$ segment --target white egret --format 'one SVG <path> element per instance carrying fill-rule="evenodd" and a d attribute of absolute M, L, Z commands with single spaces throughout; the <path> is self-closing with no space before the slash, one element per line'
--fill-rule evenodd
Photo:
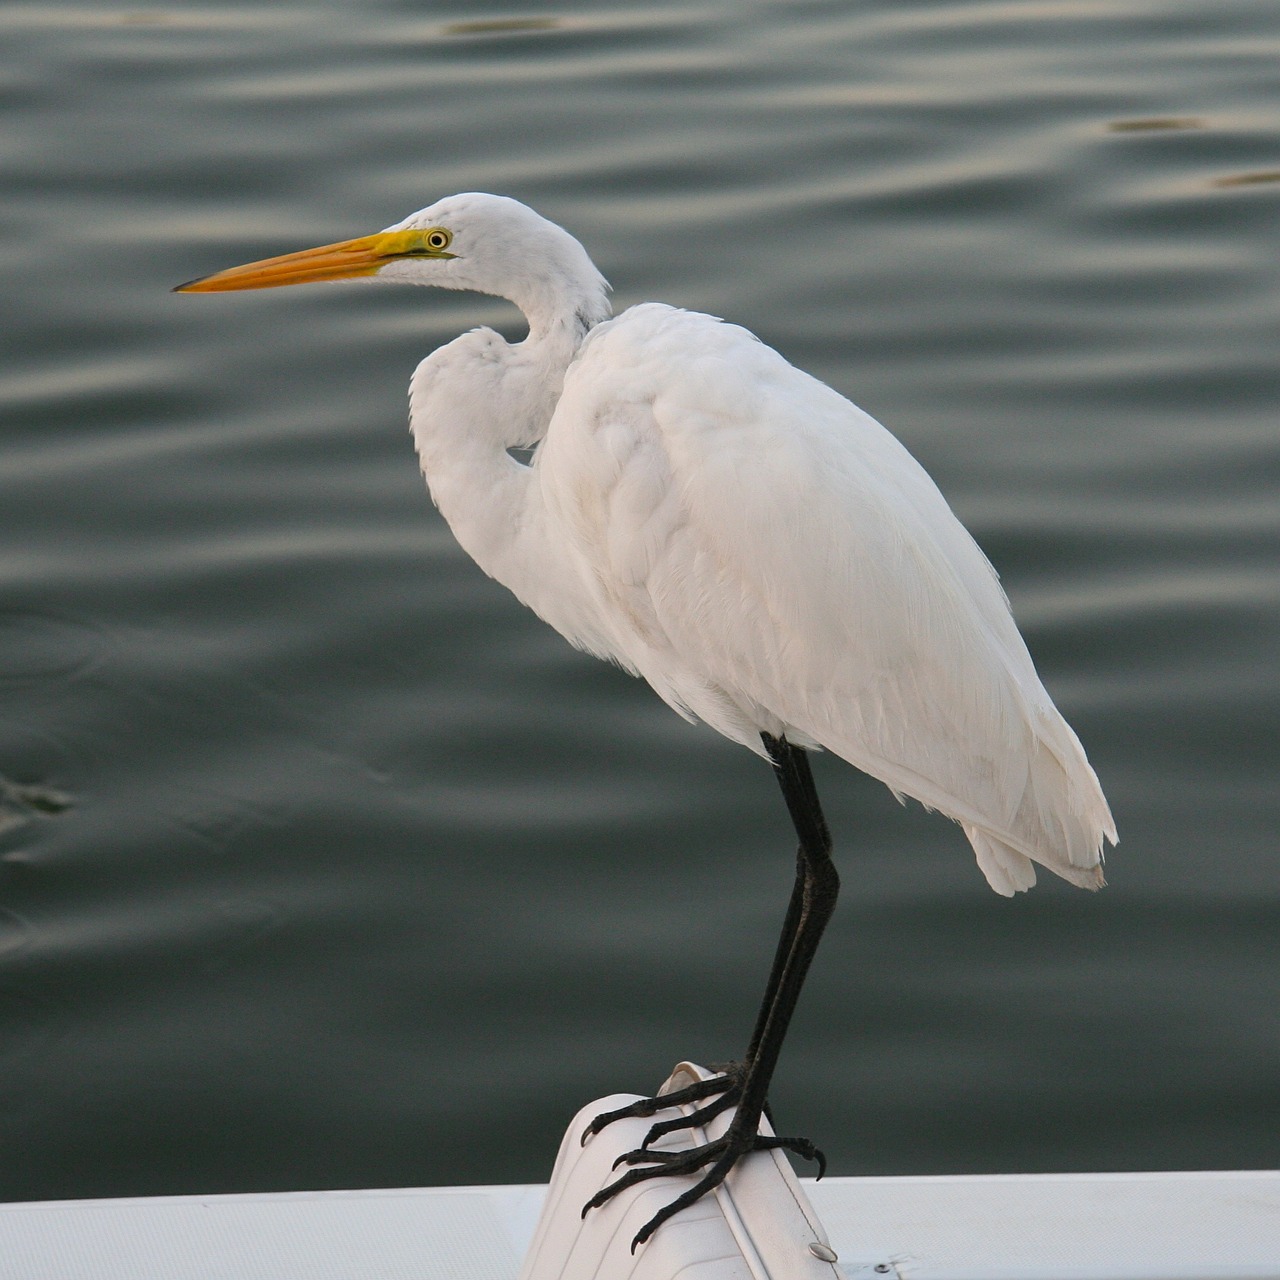
<path fill-rule="evenodd" d="M 1036 863 L 1079 887 L 1099 888 L 1103 839 L 1117 841 L 1111 813 L 1079 741 L 1044 690 L 991 566 L 914 457 L 874 419 L 737 326 L 660 304 L 638 305 L 611 319 L 606 282 L 576 239 L 513 199 L 473 193 L 449 197 L 374 235 L 237 267 L 179 287 L 183 292 L 213 292 L 362 277 L 499 295 L 522 309 L 530 332 L 515 345 L 485 327 L 463 335 L 422 360 L 410 382 L 411 427 L 429 491 L 460 543 L 475 561 L 573 644 L 641 676 L 682 716 L 699 719 L 772 762 L 799 838 L 797 879 L 754 1033 L 742 1062 L 681 1095 L 638 1102 L 627 1114 L 651 1115 L 676 1102 L 699 1102 L 693 1118 L 656 1123 L 642 1147 L 623 1158 L 631 1167 L 583 1210 L 648 1177 L 702 1171 L 700 1179 L 643 1227 L 634 1244 L 720 1182 L 743 1154 L 771 1145 L 822 1158 L 806 1139 L 765 1139 L 757 1133 L 770 1080 L 804 977 L 834 904 L 839 884 L 806 753 L 820 747 L 960 823 L 993 890 L 1007 896 L 1033 885 Z M 723 1140 L 677 1153 L 653 1151 L 652 1140 L 732 1107 L 738 1108 Z M 620 1115 L 598 1116 L 583 1140 Z M 511 450 L 532 449 L 526 465 Z"/>

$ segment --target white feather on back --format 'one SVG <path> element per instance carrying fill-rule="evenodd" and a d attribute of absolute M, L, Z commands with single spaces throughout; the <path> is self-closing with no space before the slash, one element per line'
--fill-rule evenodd
<path fill-rule="evenodd" d="M 612 636 L 616 657 L 645 676 L 666 701 L 759 752 L 761 731 L 828 748 L 894 789 L 961 821 L 991 887 L 1006 894 L 1031 886 L 1034 860 L 1077 884 L 1097 887 L 1102 838 L 1116 839 L 1110 813 L 1079 742 L 1052 704 L 1035 671 L 993 570 L 919 463 L 874 419 L 734 325 L 648 303 L 594 329 L 570 368 L 534 468 L 548 514 L 570 547 L 594 614 L 591 626 Z"/>

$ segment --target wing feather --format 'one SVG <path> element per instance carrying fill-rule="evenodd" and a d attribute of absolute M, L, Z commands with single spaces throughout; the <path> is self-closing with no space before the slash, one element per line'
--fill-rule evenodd
<path fill-rule="evenodd" d="M 1033 860 L 1077 883 L 1097 885 L 1102 837 L 1115 838 L 1109 811 L 1080 744 L 1043 689 L 991 566 L 917 461 L 871 417 L 736 326 L 656 305 L 646 304 L 595 330 L 570 372 L 538 460 L 545 501 L 562 525 L 622 661 L 640 671 L 669 703 L 759 752 L 761 730 L 826 747 L 893 788 L 961 821 L 992 887 L 1005 894 L 1030 886 Z"/>

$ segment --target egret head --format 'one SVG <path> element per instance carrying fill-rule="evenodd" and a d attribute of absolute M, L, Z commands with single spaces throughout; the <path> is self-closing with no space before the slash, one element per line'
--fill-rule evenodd
<path fill-rule="evenodd" d="M 588 327 L 608 315 L 607 285 L 581 245 L 570 234 L 514 199 L 480 193 L 468 193 L 447 197 L 377 234 L 246 264 L 177 286 L 176 292 L 195 293 L 269 288 L 302 283 L 367 278 L 473 291 L 507 298 L 523 309 L 532 323 L 545 323 L 559 317 L 578 315 Z"/>

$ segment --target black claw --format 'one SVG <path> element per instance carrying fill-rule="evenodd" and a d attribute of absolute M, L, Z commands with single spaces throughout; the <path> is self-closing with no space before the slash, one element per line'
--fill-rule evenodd
<path fill-rule="evenodd" d="M 649 1153 L 637 1150 L 624 1153 L 612 1167 L 616 1168 L 620 1165 L 626 1165 L 628 1169 L 638 1169 L 645 1172 L 647 1178 L 650 1168 L 655 1172 L 663 1172 L 663 1162 L 659 1160 L 649 1160 Z"/>
<path fill-rule="evenodd" d="M 761 1137 L 756 1149 L 771 1149 L 778 1148 L 787 1150 L 804 1159 L 814 1161 L 820 1166 L 815 1180 L 821 1179 L 826 1171 L 827 1163 L 825 1155 L 811 1140 L 803 1138 L 774 1138 Z"/>
<path fill-rule="evenodd" d="M 600 1207 L 616 1195 L 641 1182 L 657 1176 L 663 1176 L 673 1171 L 665 1163 L 642 1168 L 633 1168 L 595 1194 L 584 1207 L 582 1213 L 583 1218 L 591 1209 Z M 714 1157 L 715 1152 L 710 1152 L 705 1148 L 689 1151 L 669 1154 L 700 1157 L 695 1163 L 690 1163 L 688 1169 L 673 1170 L 676 1172 L 692 1172 Z"/>
<path fill-rule="evenodd" d="M 667 1094 L 641 1099 L 624 1107 L 597 1115 L 583 1131 L 580 1142 L 584 1147 L 589 1138 L 617 1120 L 629 1118 L 648 1118 L 660 1111 L 703 1100 L 730 1089 L 736 1083 L 727 1072 L 704 1081 L 699 1081 L 683 1089 Z"/>
<path fill-rule="evenodd" d="M 621 1154 L 612 1165 L 614 1171 L 623 1165 L 633 1166 L 593 1196 L 582 1209 L 583 1216 L 632 1186 L 657 1177 L 686 1175 L 705 1169 L 705 1173 L 695 1185 L 682 1193 L 655 1215 L 639 1232 L 632 1243 L 632 1252 L 651 1237 L 660 1225 L 719 1185 L 742 1157 L 753 1151 L 785 1149 L 803 1158 L 818 1161 L 820 1178 L 825 1171 L 826 1161 L 822 1153 L 810 1140 L 802 1138 L 782 1138 L 749 1133 L 732 1125 L 723 1137 L 699 1147 L 670 1151 L 657 1151 L 644 1147 Z M 719 1104 L 713 1103 L 706 1111 Z"/>
<path fill-rule="evenodd" d="M 626 1152 L 616 1158 L 611 1167 L 614 1171 L 621 1165 L 653 1164 L 657 1165 L 668 1164 L 680 1156 L 682 1152 L 667 1152 L 647 1150 L 642 1148 Z"/>

